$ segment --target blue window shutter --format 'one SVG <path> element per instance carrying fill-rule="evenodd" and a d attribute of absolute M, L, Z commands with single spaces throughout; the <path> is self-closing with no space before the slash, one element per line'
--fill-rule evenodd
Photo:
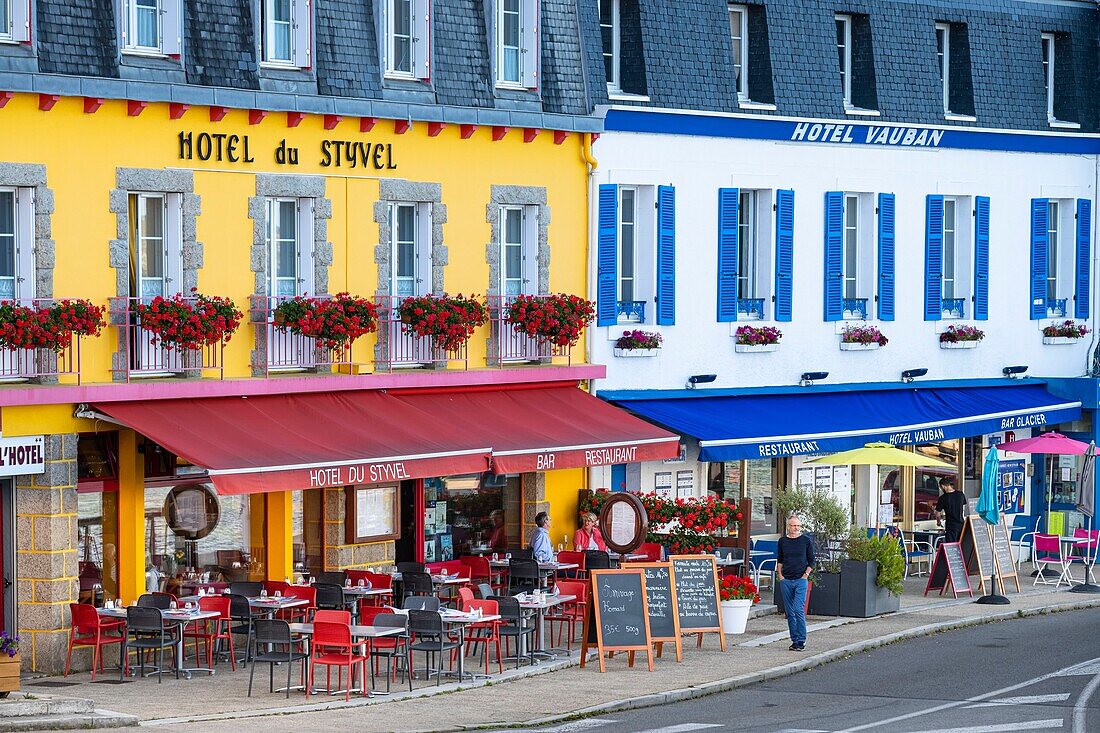
<path fill-rule="evenodd" d="M 926 205 L 926 257 L 924 319 L 928 321 L 942 319 L 943 234 L 944 200 L 943 195 L 928 195 Z"/>
<path fill-rule="evenodd" d="M 988 315 L 990 210 L 990 199 L 986 196 L 977 196 L 975 200 L 975 254 L 973 312 L 975 320 L 988 320 Z"/>
<path fill-rule="evenodd" d="M 793 244 L 794 222 L 794 191 L 788 189 L 776 191 L 776 259 L 774 313 L 775 321 L 788 322 L 792 321 L 793 305 Z"/>
<path fill-rule="evenodd" d="M 739 240 L 739 188 L 719 188 L 718 193 L 718 272 L 717 295 L 717 322 L 737 321 L 738 280 L 739 266 L 738 256 Z"/>
<path fill-rule="evenodd" d="M 1076 203 L 1076 273 L 1074 302 L 1075 300 L 1075 318 L 1089 319 L 1091 298 L 1090 287 L 1091 241 L 1091 201 L 1087 199 L 1078 199 Z"/>
<path fill-rule="evenodd" d="M 842 318 L 843 252 L 843 192 L 834 191 L 825 193 L 825 231 L 824 254 L 824 321 L 837 321 Z"/>
<path fill-rule="evenodd" d="M 878 197 L 878 272 L 879 278 L 878 301 L 878 319 L 885 321 L 893 321 L 895 309 L 895 194 L 880 193 Z"/>
<path fill-rule="evenodd" d="M 1047 312 L 1046 302 L 1048 267 L 1049 200 L 1045 199 L 1031 199 L 1031 232 L 1030 283 L 1030 316 L 1032 320 L 1045 318 Z"/>
<path fill-rule="evenodd" d="M 657 304 L 657 325 L 674 325 L 675 318 L 675 188 L 670 186 L 659 186 L 657 193 Z"/>
<path fill-rule="evenodd" d="M 613 184 L 600 184 L 598 195 L 597 271 L 597 326 L 614 325 L 618 321 L 617 308 L 618 198 L 618 186 Z"/>

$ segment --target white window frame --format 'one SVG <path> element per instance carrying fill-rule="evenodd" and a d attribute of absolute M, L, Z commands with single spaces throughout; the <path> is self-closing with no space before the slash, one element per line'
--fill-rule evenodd
<path fill-rule="evenodd" d="M 0 42 L 9 42 L 13 40 L 14 32 L 13 3 L 20 0 L 0 0 Z"/>
<path fill-rule="evenodd" d="M 617 302 L 642 300 L 638 297 L 638 218 L 639 208 L 638 203 L 639 189 L 631 186 L 619 186 L 617 208 L 618 214 L 616 244 L 617 248 L 616 257 L 617 266 L 616 281 L 616 298 Z M 630 257 L 624 257 L 624 246 L 627 230 L 630 234 Z M 619 322 L 637 322 L 634 317 L 620 314 Z M 624 275 L 623 263 L 628 259 L 630 263 L 630 275 Z M 624 285 L 629 280 L 630 285 L 630 298 L 624 297 Z M 629 207 L 624 202 L 628 196 L 631 202 Z M 629 208 L 630 220 L 626 220 Z"/>
<path fill-rule="evenodd" d="M 757 298 L 758 284 L 759 233 L 757 207 L 757 191 L 742 188 L 739 194 L 738 217 L 738 277 L 737 296 L 739 300 Z"/>
<path fill-rule="evenodd" d="M 498 210 L 499 242 L 499 274 L 498 291 L 502 296 L 509 297 L 517 295 L 537 295 L 538 281 L 537 243 L 538 231 L 538 207 L 526 205 L 501 205 Z M 518 247 L 520 251 L 520 271 L 518 278 L 508 276 L 508 249 L 512 247 Z M 520 218 L 520 240 L 516 242 L 508 240 L 507 220 L 509 213 L 516 213 Z M 509 293 L 506 285 L 507 281 L 519 279 L 519 293 Z"/>
<path fill-rule="evenodd" d="M 937 47 L 937 64 L 941 79 L 943 110 L 945 114 L 952 114 L 950 107 L 950 55 L 951 25 L 947 23 L 936 23 L 935 28 Z M 942 52 L 939 46 L 942 33 Z"/>
<path fill-rule="evenodd" d="M 836 14 L 835 18 L 838 34 L 837 45 L 842 87 L 843 103 L 846 109 L 853 107 L 852 96 L 852 16 L 845 14 Z M 839 26 L 843 26 L 843 37 L 839 38 L 841 29 Z"/>
<path fill-rule="evenodd" d="M 0 4 L 6 13 L 6 18 L 0 24 L 0 43 L 7 44 L 29 43 L 31 41 L 30 32 L 31 0 L 0 0 Z"/>
<path fill-rule="evenodd" d="M 312 0 L 289 0 L 289 37 L 287 58 L 276 58 L 272 57 L 275 21 L 273 11 L 274 4 L 281 0 L 259 0 L 260 12 L 262 18 L 259 55 L 261 67 L 309 69 L 312 64 Z"/>
<path fill-rule="evenodd" d="M 1041 38 L 1043 58 L 1044 83 L 1046 88 L 1047 110 L 1048 121 L 1056 121 L 1054 110 L 1055 81 L 1055 33 L 1042 33 Z"/>
<path fill-rule="evenodd" d="M 415 24 L 415 10 L 413 0 L 383 0 L 385 8 L 385 23 L 386 75 L 390 77 L 403 78 L 415 78 L 413 72 L 415 64 L 413 48 L 416 35 Z M 398 56 L 396 48 L 398 36 L 396 24 L 399 16 L 398 6 L 406 2 L 408 6 L 408 69 L 397 68 L 396 61 Z"/>
<path fill-rule="evenodd" d="M 842 299 L 857 298 L 861 297 L 859 283 L 860 269 L 860 242 L 862 233 L 859 220 L 860 214 L 860 195 L 845 193 L 843 200 L 842 223 L 842 251 L 841 256 L 842 268 Z M 855 207 L 854 217 L 855 221 L 854 225 L 850 223 L 851 216 L 851 209 Z M 854 268 L 849 265 L 849 259 L 854 260 Z"/>
<path fill-rule="evenodd" d="M 857 298 L 866 300 L 866 320 L 873 320 L 875 316 L 874 301 L 878 292 L 877 271 L 877 258 L 875 242 L 876 222 L 875 194 L 859 191 L 845 191 L 842 200 L 842 229 L 841 268 L 842 276 L 841 299 Z M 849 261 L 849 232 L 853 232 L 854 260 L 854 273 L 850 272 Z M 856 311 L 842 310 L 842 320 L 863 320 Z M 854 202 L 856 208 L 854 229 L 849 223 L 849 211 Z M 849 285 L 854 288 L 854 295 L 850 292 Z"/>
<path fill-rule="evenodd" d="M 1047 299 L 1056 299 L 1060 297 L 1059 278 L 1060 268 L 1060 254 L 1065 243 L 1061 241 L 1060 235 L 1062 231 L 1060 217 L 1062 210 L 1061 201 L 1052 199 L 1048 201 L 1047 262 Z"/>
<path fill-rule="evenodd" d="M 619 323 L 656 324 L 655 298 L 656 294 L 656 226 L 656 203 L 657 187 L 652 185 L 627 184 L 618 186 L 616 233 L 616 302 L 624 301 L 621 285 L 623 206 L 623 191 L 632 191 L 634 199 L 633 248 L 632 301 L 645 303 L 645 319 L 639 319 L 626 315 L 619 315 Z"/>
<path fill-rule="evenodd" d="M 122 24 L 122 51 L 126 54 L 163 56 L 165 15 L 171 9 L 167 6 L 172 4 L 170 0 L 153 0 L 154 4 L 153 11 L 156 17 L 156 36 L 154 45 L 142 45 L 139 41 L 138 35 L 139 19 L 139 0 L 122 0 L 123 19 Z"/>
<path fill-rule="evenodd" d="M 747 82 L 749 66 L 748 47 L 748 7 L 744 5 L 730 4 L 728 10 L 730 21 L 731 47 L 733 54 L 735 81 L 739 103 L 750 101 Z M 735 24 L 739 29 L 739 39 L 734 33 Z"/>
<path fill-rule="evenodd" d="M 959 293 L 959 286 L 961 279 L 959 250 L 961 242 L 959 235 L 959 200 L 953 197 L 943 197 L 942 248 L 941 299 L 951 299 L 962 297 Z"/>
<path fill-rule="evenodd" d="M 134 291 L 131 296 L 145 300 L 159 295 L 170 297 L 183 291 L 182 240 L 182 195 L 178 193 L 130 191 L 128 197 L 128 204 L 131 208 L 130 217 L 133 223 L 132 235 L 134 239 L 132 250 L 134 258 Z M 162 228 L 159 251 L 162 259 L 161 292 L 145 295 L 143 285 L 144 245 L 148 235 L 143 229 L 142 212 L 150 201 L 160 203 Z"/>
<path fill-rule="evenodd" d="M 265 198 L 266 229 L 266 242 L 268 269 L 268 292 L 272 298 L 294 297 L 300 295 L 313 294 L 314 258 L 313 219 L 314 200 L 310 198 L 276 197 Z M 281 218 L 280 205 L 292 201 L 295 206 L 295 225 L 293 230 L 295 251 L 294 291 L 292 295 L 280 294 L 277 287 L 278 280 L 287 278 L 279 278 L 277 272 L 277 242 L 276 235 Z"/>
<path fill-rule="evenodd" d="M 524 69 L 524 59 L 523 36 L 522 30 L 524 18 L 523 16 L 524 4 L 521 0 L 497 0 L 497 23 L 497 86 L 521 89 Z M 512 46 L 505 46 L 505 26 L 506 2 L 514 2 L 516 7 L 516 44 Z M 505 79 L 505 52 L 507 48 L 515 48 L 517 56 L 516 79 Z"/>
<path fill-rule="evenodd" d="M 601 44 L 603 40 L 602 36 L 604 28 L 610 28 L 612 37 L 611 60 L 611 74 L 607 79 L 607 89 L 610 94 L 621 94 L 622 90 L 621 83 L 621 0 L 605 0 L 610 4 L 611 12 L 611 18 L 607 19 L 601 16 L 600 20 L 601 32 Z M 608 54 L 607 49 L 603 47 L 602 56 L 605 62 L 605 71 Z M 600 2 L 601 8 L 604 2 Z"/>
<path fill-rule="evenodd" d="M 409 69 L 402 69 L 395 66 L 397 55 L 395 46 L 397 36 L 396 32 L 397 6 L 403 0 L 381 0 L 381 19 L 379 29 L 383 41 L 381 45 L 383 69 L 385 78 L 428 81 L 431 75 L 431 0 L 408 0 L 409 26 Z"/>
<path fill-rule="evenodd" d="M 23 300 L 36 298 L 35 231 L 34 188 L 0 187 L 0 192 L 11 194 L 13 202 L 13 225 L 12 230 L 13 260 L 12 296 L 0 296 L 5 299 L 12 298 Z"/>
<path fill-rule="evenodd" d="M 399 259 L 397 250 L 401 244 L 408 241 L 399 239 L 398 213 L 401 208 L 413 208 L 413 238 L 411 242 L 413 249 L 413 273 L 411 277 L 411 295 L 416 297 L 432 293 L 431 270 L 431 202 L 395 202 L 390 205 L 391 257 L 391 292 L 394 296 L 408 297 L 410 293 L 400 293 L 398 286 L 399 279 L 398 272 Z M 406 280 L 410 276 L 402 276 Z"/>

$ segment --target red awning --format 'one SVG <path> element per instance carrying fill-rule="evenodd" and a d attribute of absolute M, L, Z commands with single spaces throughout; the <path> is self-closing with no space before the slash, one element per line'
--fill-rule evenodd
<path fill-rule="evenodd" d="M 375 483 L 408 479 L 482 472 L 513 473 L 671 458 L 677 456 L 679 438 L 583 392 L 573 385 L 532 388 L 502 388 L 456 391 L 363 391 L 98 403 L 94 409 L 128 426 L 195 465 L 206 468 L 220 494 L 238 494 Z"/>

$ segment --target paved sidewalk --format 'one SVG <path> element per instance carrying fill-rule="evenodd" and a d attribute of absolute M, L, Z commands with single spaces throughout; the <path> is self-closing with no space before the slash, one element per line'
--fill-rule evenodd
<path fill-rule="evenodd" d="M 140 717 L 144 724 L 182 733 L 260 731 L 298 733 L 330 726 L 383 732 L 444 731 L 549 721 L 564 716 L 640 706 L 701 695 L 799 671 L 862 650 L 947 629 L 1034 614 L 1100 606 L 1100 596 L 1026 587 L 1023 595 L 1012 594 L 1010 606 L 983 606 L 966 599 L 922 598 L 923 580 L 908 581 L 900 613 L 866 620 L 811 617 L 807 652 L 788 652 L 785 619 L 773 613 L 750 620 L 747 634 L 728 637 L 728 652 L 721 652 L 715 634 L 707 635 L 698 649 L 694 637 L 685 637 L 684 662 L 677 664 L 667 645 L 654 673 L 647 672 L 643 656 L 630 670 L 623 654 L 610 659 L 607 673 L 600 673 L 594 659 L 584 670 L 576 666 L 578 656 L 514 673 L 510 680 L 494 679 L 491 684 L 445 684 L 437 688 L 419 682 L 411 697 L 407 691 L 375 699 L 309 698 L 294 692 L 289 700 L 267 692 L 266 665 L 257 669 L 254 697 L 246 697 L 247 673 L 222 671 L 212 677 L 201 675 L 189 681 L 166 678 L 161 686 L 152 679 L 117 684 L 117 673 L 91 684 L 86 673 L 65 679 L 78 685 L 41 691 L 94 699 L 98 705 Z M 472 656 L 467 660 L 468 670 L 477 664 Z"/>

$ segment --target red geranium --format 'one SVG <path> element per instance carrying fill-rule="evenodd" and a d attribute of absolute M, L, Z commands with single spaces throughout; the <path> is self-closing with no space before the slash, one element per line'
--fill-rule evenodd
<path fill-rule="evenodd" d="M 228 298 L 198 294 L 185 298 L 181 293 L 168 298 L 157 296 L 148 303 L 139 303 L 133 308 L 140 320 L 140 327 L 153 334 L 155 341 L 162 343 L 166 349 L 177 348 L 196 351 L 210 345 L 228 342 L 244 315 Z"/>
<path fill-rule="evenodd" d="M 751 599 L 753 604 L 759 603 L 760 599 L 756 585 L 748 578 L 730 574 L 722 577 L 719 588 L 720 596 L 722 601 Z"/>
<path fill-rule="evenodd" d="M 509 305 L 507 320 L 516 332 L 548 342 L 556 347 L 571 347 L 576 344 L 584 330 L 595 317 L 595 305 L 580 296 L 560 293 L 544 296 L 533 296 L 521 295 L 514 298 Z"/>
<path fill-rule="evenodd" d="M 323 347 L 329 349 L 342 348 L 361 336 L 377 331 L 378 313 L 375 304 L 367 299 L 344 292 L 329 298 L 300 296 L 280 302 L 273 312 L 275 327 L 315 339 Z"/>
<path fill-rule="evenodd" d="M 466 344 L 478 327 L 485 325 L 489 316 L 488 308 L 475 296 L 466 297 L 461 294 L 454 296 L 443 295 L 439 296 L 430 295 L 406 298 L 400 304 L 399 311 L 405 332 L 420 337 L 430 337 L 438 348 L 448 352 L 456 351 Z"/>

